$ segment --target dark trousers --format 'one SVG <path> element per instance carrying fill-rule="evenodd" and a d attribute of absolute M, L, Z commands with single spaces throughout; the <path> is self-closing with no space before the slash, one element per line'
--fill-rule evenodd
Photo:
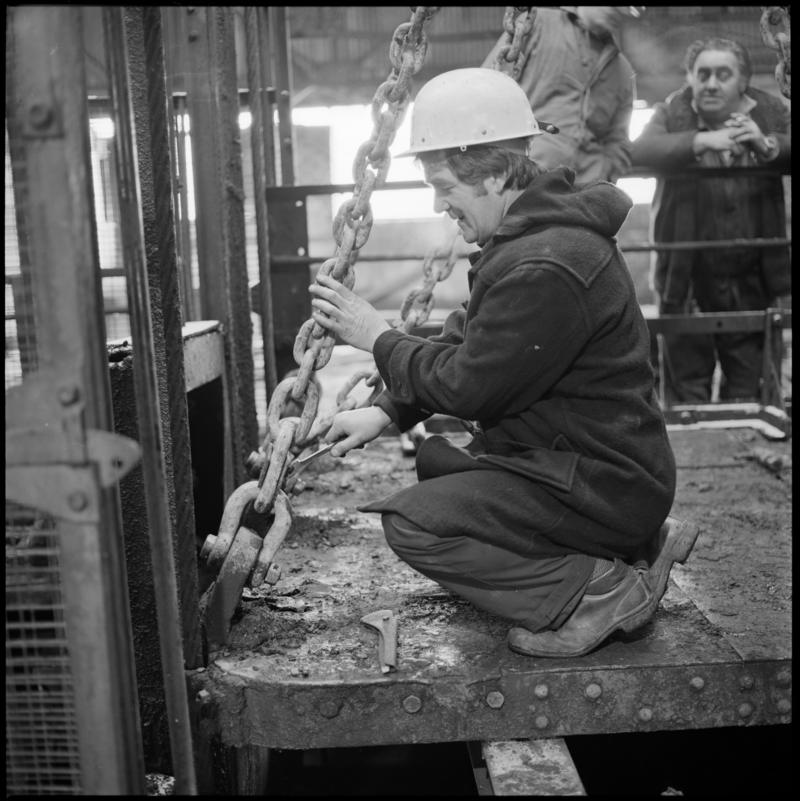
<path fill-rule="evenodd" d="M 584 554 L 573 554 L 555 557 L 527 558 L 506 549 L 465 536 L 438 536 L 424 530 L 397 513 L 383 513 L 382 522 L 388 544 L 401 559 L 419 572 L 466 599 L 480 609 L 510 620 L 534 632 L 558 628 L 575 608 L 589 582 L 596 560 Z"/>
<path fill-rule="evenodd" d="M 760 396 L 761 380 L 763 365 L 764 336 L 762 332 L 733 332 L 711 335 L 668 334 L 661 337 L 660 357 L 664 368 L 664 396 L 669 404 L 710 402 L 712 397 L 712 379 L 718 362 L 721 374 L 720 401 L 756 401 Z M 760 274 L 758 262 L 751 264 L 744 261 L 736 265 L 737 275 L 716 275 L 713 263 L 706 263 L 695 268 L 693 275 L 693 291 L 697 309 L 702 313 L 763 310 L 768 307 L 768 301 Z M 689 310 L 673 309 L 660 303 L 660 313 L 679 313 Z"/>

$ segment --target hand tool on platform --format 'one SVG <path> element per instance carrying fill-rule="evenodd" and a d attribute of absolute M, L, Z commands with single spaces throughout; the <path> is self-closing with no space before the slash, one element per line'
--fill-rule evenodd
<path fill-rule="evenodd" d="M 384 674 L 396 669 L 397 623 L 397 616 L 390 610 L 380 610 L 368 614 L 361 618 L 361 622 L 367 626 L 376 629 L 378 633 L 378 652 L 380 668 Z"/>

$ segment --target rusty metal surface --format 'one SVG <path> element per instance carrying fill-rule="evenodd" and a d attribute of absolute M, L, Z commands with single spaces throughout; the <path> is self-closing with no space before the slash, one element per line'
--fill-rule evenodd
<path fill-rule="evenodd" d="M 482 749 L 493 789 L 494 795 L 555 796 L 567 795 L 574 796 L 587 795 L 564 739 L 558 738 L 523 741 L 507 741 L 484 743 Z"/>
<path fill-rule="evenodd" d="M 377 517 L 352 511 L 363 496 L 414 481 L 413 461 L 402 457 L 397 439 L 380 440 L 341 461 L 326 456 L 298 505 L 295 523 L 277 557 L 283 576 L 276 586 L 245 592 L 225 648 L 212 653 L 208 669 L 190 674 L 191 696 L 205 689 L 202 714 L 213 714 L 223 742 L 233 746 L 304 748 L 477 740 L 493 740 L 787 723 L 791 720 L 790 483 L 745 456 L 763 441 L 738 431 L 673 433 L 680 483 L 674 513 L 701 525 L 699 543 L 685 566 L 678 566 L 654 620 L 636 634 L 611 640 L 587 656 L 571 659 L 533 659 L 511 653 L 506 644 L 507 623 L 471 607 L 400 562 L 386 545 Z M 397 672 L 381 674 L 373 634 L 359 623 L 362 616 L 379 609 L 393 609 L 398 619 Z"/>

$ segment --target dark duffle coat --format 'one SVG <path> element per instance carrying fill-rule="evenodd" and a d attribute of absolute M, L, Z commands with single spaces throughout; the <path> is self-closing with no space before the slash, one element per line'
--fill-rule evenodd
<path fill-rule="evenodd" d="M 392 330 L 379 335 L 372 352 L 387 389 L 375 401 L 403 431 L 436 412 L 478 422 L 481 431 L 465 449 L 437 435 L 422 443 L 416 456 L 419 483 L 361 508 L 366 511 L 397 512 L 426 530 L 445 536 L 468 535 L 534 557 L 579 552 L 595 556 L 629 558 L 653 537 L 670 510 L 675 491 L 675 462 L 655 393 L 648 332 L 626 264 L 614 239 L 631 206 L 629 198 L 609 182 L 599 182 L 579 188 L 570 169 L 558 168 L 536 178 L 509 209 L 492 239 L 473 257 L 469 277 L 471 293 L 465 309 L 450 314 L 440 335 L 427 339 Z"/>

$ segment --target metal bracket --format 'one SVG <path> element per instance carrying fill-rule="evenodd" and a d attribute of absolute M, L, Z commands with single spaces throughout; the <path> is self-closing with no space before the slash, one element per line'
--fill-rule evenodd
<path fill-rule="evenodd" d="M 112 486 L 131 470 L 141 457 L 141 447 L 133 440 L 110 431 L 84 429 L 82 423 L 84 404 L 79 385 L 69 375 L 53 370 L 43 370 L 27 378 L 22 385 L 11 388 L 6 394 L 7 426 L 5 442 L 6 454 L 6 496 L 11 500 L 41 509 L 57 517 L 77 522 L 97 522 L 99 518 L 99 488 Z"/>

